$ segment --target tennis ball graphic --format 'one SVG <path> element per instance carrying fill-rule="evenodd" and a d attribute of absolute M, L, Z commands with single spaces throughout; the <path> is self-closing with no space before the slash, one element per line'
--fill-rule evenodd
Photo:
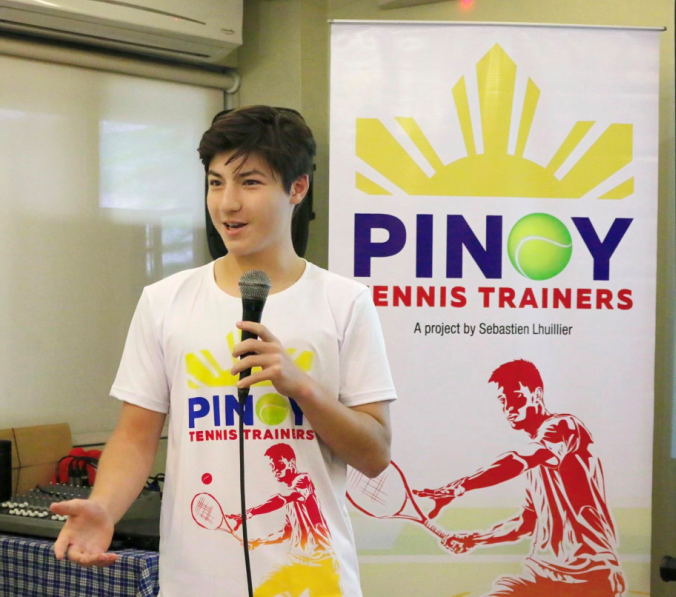
<path fill-rule="evenodd" d="M 260 421 L 271 426 L 278 425 L 284 421 L 289 411 L 290 406 L 287 400 L 279 394 L 271 393 L 263 396 L 256 402 L 256 414 Z"/>
<path fill-rule="evenodd" d="M 558 219 L 548 214 L 540 213 L 533 213 L 522 218 L 515 224 L 510 233 L 507 245 L 508 255 L 515 269 L 524 276 L 532 280 L 547 280 L 559 274 L 568 264 L 572 254 L 572 240 L 569 232 L 565 225 Z"/>

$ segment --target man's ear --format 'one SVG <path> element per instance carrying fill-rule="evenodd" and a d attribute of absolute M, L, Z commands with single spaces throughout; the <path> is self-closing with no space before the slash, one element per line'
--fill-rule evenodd
<path fill-rule="evenodd" d="M 544 393 L 542 387 L 537 387 L 534 393 L 535 397 L 539 404 L 544 404 Z"/>
<path fill-rule="evenodd" d="M 290 191 L 290 202 L 292 205 L 296 205 L 300 204 L 309 190 L 310 182 L 309 175 L 305 174 L 300 176 L 292 183 Z"/>

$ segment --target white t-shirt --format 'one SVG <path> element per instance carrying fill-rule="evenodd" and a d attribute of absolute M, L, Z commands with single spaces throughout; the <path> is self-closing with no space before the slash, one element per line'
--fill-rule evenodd
<path fill-rule="evenodd" d="M 222 515 L 240 513 L 237 380 L 228 372 L 234 363 L 231 352 L 241 335 L 235 324 L 242 316 L 241 299 L 226 294 L 215 284 L 214 263 L 175 275 L 145 288 L 134 315 L 111 396 L 154 411 L 169 413 L 168 454 L 161 520 L 160 597 L 241 597 L 247 594 L 241 528 L 232 536 Z M 250 552 L 253 584 L 262 596 L 282 594 L 286 582 L 294 595 L 309 589 L 314 597 L 361 596 L 353 535 L 346 506 L 346 466 L 318 438 L 296 402 L 279 395 L 269 382 L 252 386 L 244 412 L 247 509 L 265 505 L 248 522 L 249 540 L 269 540 Z M 268 297 L 261 322 L 279 339 L 294 361 L 348 407 L 396 399 L 378 317 L 367 287 L 308 263 L 302 276 L 292 287 Z"/>

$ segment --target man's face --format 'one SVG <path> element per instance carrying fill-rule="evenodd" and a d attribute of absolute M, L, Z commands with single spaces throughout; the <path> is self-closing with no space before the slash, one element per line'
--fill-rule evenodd
<path fill-rule="evenodd" d="M 290 233 L 294 205 L 302 200 L 305 190 L 296 180 L 289 194 L 285 192 L 280 175 L 273 172 L 267 163 L 256 154 L 228 163 L 233 152 L 218 153 L 209 164 L 207 205 L 211 218 L 229 253 L 235 256 L 264 256 L 270 252 L 274 252 L 291 238 Z M 299 181 L 305 181 L 303 176 Z"/>
<path fill-rule="evenodd" d="M 291 463 L 287 460 L 283 458 L 271 458 L 270 463 L 273 473 L 278 481 L 283 481 L 286 476 L 287 472 L 292 471 Z"/>
<path fill-rule="evenodd" d="M 502 406 L 505 415 L 508 421 L 513 428 L 519 430 L 524 428 L 526 422 L 540 411 L 542 406 L 541 391 L 539 388 L 531 392 L 530 389 L 519 382 L 517 383 L 505 383 L 504 387 L 499 387 L 498 392 L 498 398 Z"/>

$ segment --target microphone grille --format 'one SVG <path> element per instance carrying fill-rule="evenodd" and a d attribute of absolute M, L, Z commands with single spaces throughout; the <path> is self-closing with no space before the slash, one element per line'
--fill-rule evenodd
<path fill-rule="evenodd" d="M 266 273 L 260 270 L 251 270 L 244 273 L 240 278 L 238 284 L 242 298 L 245 299 L 265 301 L 268 295 L 271 285 L 270 278 Z"/>

